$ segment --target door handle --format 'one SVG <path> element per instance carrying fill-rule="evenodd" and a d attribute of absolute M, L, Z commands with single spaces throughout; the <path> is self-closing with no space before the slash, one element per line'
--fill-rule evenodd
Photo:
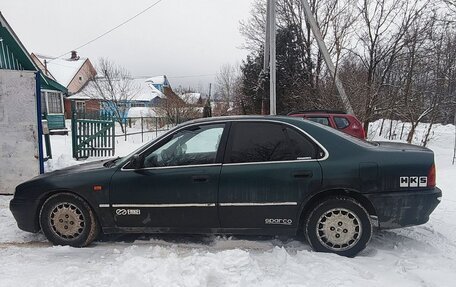
<path fill-rule="evenodd" d="M 311 171 L 296 171 L 298 172 L 294 172 L 293 175 L 294 178 L 311 178 L 313 176 L 313 172 Z"/>
<path fill-rule="evenodd" d="M 196 176 L 192 176 L 192 181 L 195 182 L 207 182 L 209 180 L 209 176 L 207 175 L 194 175 Z"/>

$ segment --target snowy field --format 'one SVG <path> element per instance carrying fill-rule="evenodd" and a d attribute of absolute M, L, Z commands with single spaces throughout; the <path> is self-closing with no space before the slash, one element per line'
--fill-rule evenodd
<path fill-rule="evenodd" d="M 352 260 L 335 255 L 312 252 L 307 244 L 293 238 L 192 236 L 131 236 L 109 237 L 95 243 L 88 248 L 52 247 L 41 234 L 30 234 L 19 230 L 8 208 L 10 197 L 0 196 L 0 286 L 189 286 L 456 286 L 456 166 L 451 165 L 454 142 L 454 126 L 436 126 L 429 146 L 436 153 L 437 171 L 437 183 L 444 193 L 443 200 L 432 215 L 430 221 L 425 225 L 395 230 L 376 232 L 366 250 Z M 46 165 L 49 170 L 77 163 L 70 157 L 71 137 L 52 136 L 55 158 Z M 141 145 L 140 136 L 122 143 L 123 139 L 118 140 L 118 154 L 122 155 Z M 373 124 L 373 132 L 368 137 L 379 140 L 379 122 Z M 419 142 L 426 127 L 422 124 L 414 141 Z"/>

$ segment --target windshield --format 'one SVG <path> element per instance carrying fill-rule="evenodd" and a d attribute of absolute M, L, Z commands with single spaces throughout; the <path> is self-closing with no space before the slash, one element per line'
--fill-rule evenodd
<path fill-rule="evenodd" d="M 162 139 L 167 137 L 168 135 L 172 133 L 177 129 L 181 128 L 183 124 L 181 124 L 171 129 L 167 132 L 165 134 L 161 135 L 154 139 L 146 143 L 129 154 L 121 158 L 115 163 L 118 164 L 125 164 L 133 155 L 138 154 L 145 150 L 146 149 L 152 144 Z"/>

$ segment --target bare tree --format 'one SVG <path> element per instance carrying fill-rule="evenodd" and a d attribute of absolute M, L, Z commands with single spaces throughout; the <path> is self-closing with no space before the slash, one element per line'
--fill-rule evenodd
<path fill-rule="evenodd" d="M 165 88 L 165 98 L 161 99 L 156 111 L 159 116 L 166 119 L 166 124 L 176 125 L 185 121 L 202 117 L 202 112 L 196 105 L 191 103 L 190 99 L 186 98 L 187 97 L 181 98 L 169 88 Z"/>
<path fill-rule="evenodd" d="M 286 93 L 297 108 L 327 108 L 328 104 L 337 106 L 339 101 L 335 96 L 335 90 L 334 81 L 328 80 L 329 75 L 321 53 L 317 45 L 310 27 L 305 18 L 301 0 L 278 0 L 277 5 L 277 31 L 288 31 L 287 37 L 291 37 L 290 42 L 296 46 L 298 58 L 292 60 L 296 63 L 295 69 L 299 74 L 289 69 L 284 70 L 294 88 Z M 353 26 L 359 14 L 352 0 L 312 0 L 310 4 L 312 11 L 330 53 L 334 57 L 336 64 L 336 71 L 343 55 L 344 47 L 349 41 Z M 262 48 L 264 44 L 265 27 L 266 1 L 258 0 L 253 3 L 250 19 L 241 23 L 241 32 L 246 39 L 246 48 L 259 54 L 263 53 Z M 259 75 L 259 84 L 267 83 L 260 78 L 266 75 Z M 267 90 L 267 87 L 262 87 L 262 90 Z"/>
<path fill-rule="evenodd" d="M 366 81 L 364 84 L 364 97 L 354 100 L 363 102 L 363 107 L 358 113 L 364 123 L 364 128 L 367 135 L 369 124 L 379 113 L 385 105 L 385 98 L 381 96 L 382 89 L 384 88 L 388 75 L 397 58 L 400 54 L 406 42 L 404 38 L 411 25 L 417 21 L 423 11 L 428 5 L 429 1 L 402 0 L 364 0 L 359 2 L 358 8 L 362 16 L 357 28 L 357 47 L 352 50 L 353 54 L 359 58 L 366 70 Z"/>
<path fill-rule="evenodd" d="M 97 76 L 92 78 L 83 90 L 83 94 L 93 99 L 102 101 L 105 109 L 111 112 L 121 127 L 122 133 L 126 132 L 124 118 L 125 120 L 127 109 L 127 105 L 139 91 L 139 87 L 135 85 L 129 72 L 124 68 L 105 58 L 100 58 L 97 67 L 96 65 Z"/>
<path fill-rule="evenodd" d="M 456 13 L 456 1 L 454 0 L 442 0 L 447 6 L 448 8 L 451 12 Z"/>
<path fill-rule="evenodd" d="M 240 84 L 240 73 L 239 66 L 228 64 L 224 64 L 220 69 L 216 76 L 216 93 L 219 97 L 223 104 L 219 105 L 221 106 L 216 108 L 220 111 L 220 115 L 227 115 L 229 110 L 231 108 L 239 90 L 238 87 Z"/>

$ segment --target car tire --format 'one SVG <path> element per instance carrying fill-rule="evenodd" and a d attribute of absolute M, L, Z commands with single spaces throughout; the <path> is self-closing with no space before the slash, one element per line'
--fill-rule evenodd
<path fill-rule="evenodd" d="M 313 250 L 320 252 L 324 252 L 335 253 L 342 256 L 353 257 L 363 250 L 371 239 L 372 233 L 372 226 L 368 212 L 362 205 L 352 198 L 339 196 L 328 198 L 316 204 L 307 217 L 304 228 L 306 237 Z"/>
<path fill-rule="evenodd" d="M 83 247 L 89 245 L 97 236 L 99 232 L 99 226 L 93 211 L 86 201 L 76 195 L 69 193 L 61 193 L 50 196 L 44 203 L 40 212 L 39 219 L 41 228 L 47 239 L 55 245 L 67 245 L 75 247 Z"/>

